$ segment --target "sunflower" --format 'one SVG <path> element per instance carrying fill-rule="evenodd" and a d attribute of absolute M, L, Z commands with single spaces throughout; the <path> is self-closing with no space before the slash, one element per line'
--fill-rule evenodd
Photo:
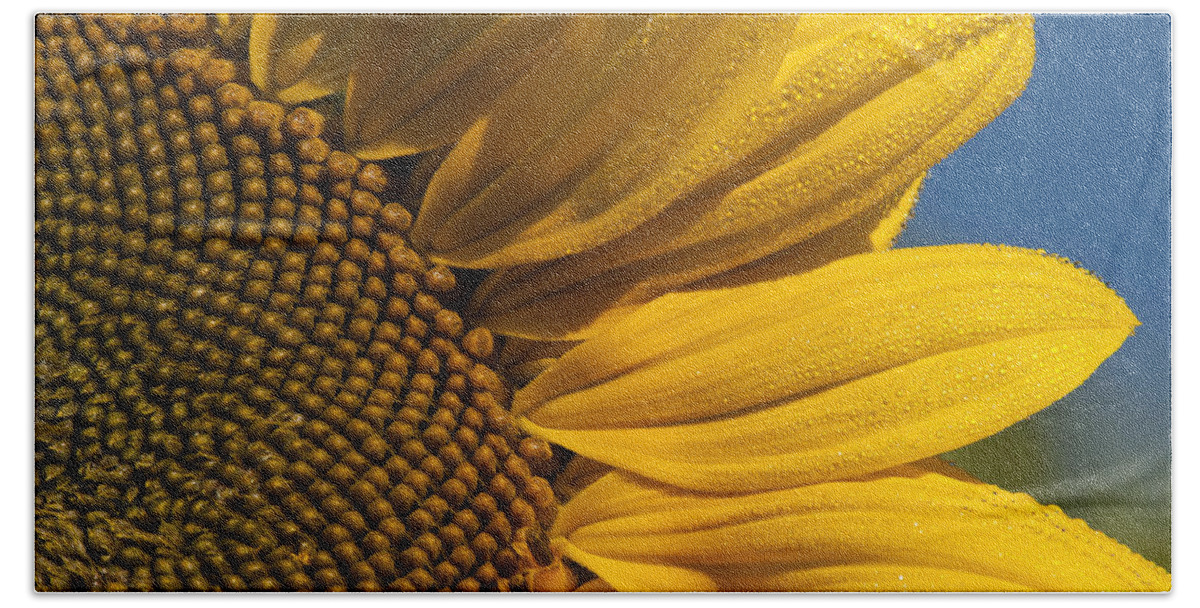
<path fill-rule="evenodd" d="M 1170 585 L 1161 569 L 1058 510 L 967 477 L 930 457 L 985 437 L 1054 402 L 1080 383 L 1125 340 L 1137 322 L 1120 299 L 1098 281 L 1061 260 L 1025 250 L 984 246 L 954 246 L 897 250 L 849 257 L 803 275 L 731 289 L 663 296 L 562 356 L 514 398 L 525 429 L 617 469 L 582 489 L 566 504 L 553 529 L 556 551 L 589 567 L 618 589 L 827 590 L 1162 590 Z"/>
<path fill-rule="evenodd" d="M 1030 18 L 991 15 L 669 16 L 267 16 L 246 19 L 39 18 L 38 130 L 39 586 L 126 588 L 568 589 L 593 574 L 589 587 L 634 590 L 1006 589 L 1063 590 L 1167 589 L 1166 572 L 1059 510 L 972 479 L 933 457 L 998 431 L 1066 395 L 1117 349 L 1138 323 L 1120 298 L 1091 275 L 1043 252 L 977 245 L 888 250 L 916 199 L 924 172 L 999 114 L 1022 90 L 1034 57 Z M 408 175 L 404 188 L 388 190 L 384 165 Z M 462 317 L 441 301 L 469 301 Z M 495 358 L 492 332 L 508 337 Z"/>
<path fill-rule="evenodd" d="M 321 111 L 268 101 L 250 86 L 239 22 L 202 15 L 41 15 L 36 22 L 35 128 L 36 454 L 35 585 L 41 590 L 504 590 L 524 588 L 531 552 L 541 554 L 558 505 L 545 475 L 554 460 L 548 444 L 522 434 L 506 411 L 509 390 L 490 366 L 494 338 L 442 304 L 454 298 L 455 275 L 411 250 L 407 234 L 413 216 L 397 200 L 397 181 L 383 168 L 338 150 Z"/>

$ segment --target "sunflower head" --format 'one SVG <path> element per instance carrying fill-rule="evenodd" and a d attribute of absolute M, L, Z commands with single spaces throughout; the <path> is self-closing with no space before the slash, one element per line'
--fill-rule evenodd
<path fill-rule="evenodd" d="M 1112 289 L 1059 258 L 1016 248 L 964 245 L 888 251 L 918 195 L 924 172 L 993 119 L 1024 89 L 1035 55 L 1031 19 L 1020 15 L 882 15 L 215 16 L 39 16 L 36 25 L 36 578 L 38 589 L 247 590 L 568 590 L 587 575 L 583 589 L 762 590 L 833 589 L 1164 589 L 1169 574 L 1057 509 L 973 479 L 934 458 L 1024 418 L 1072 391 L 1131 334 L 1138 321 Z"/>
<path fill-rule="evenodd" d="M 37 587 L 48 590 L 518 589 L 526 586 L 525 573 L 546 559 L 545 533 L 558 507 L 546 478 L 553 456 L 546 442 L 523 435 L 506 410 L 510 388 L 491 368 L 493 338 L 441 304 L 457 289 L 454 274 L 412 250 L 406 233 L 412 221 L 385 170 L 337 149 L 322 111 L 264 100 L 247 79 L 246 59 L 224 44 L 234 26 L 210 16 L 41 16 L 36 20 L 36 127 Z"/>

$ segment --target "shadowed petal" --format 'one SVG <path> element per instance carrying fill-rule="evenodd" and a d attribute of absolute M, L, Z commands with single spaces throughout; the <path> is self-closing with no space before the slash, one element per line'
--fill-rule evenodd
<path fill-rule="evenodd" d="M 443 262 L 472 267 L 502 267 L 552 260 L 610 243 L 609 247 L 547 270 L 559 278 L 539 291 L 544 294 L 574 287 L 599 273 L 639 274 L 638 262 L 686 250 L 703 265 L 720 265 L 684 283 L 748 262 L 826 230 L 890 199 L 998 114 L 1022 90 L 1033 61 L 1032 30 L 1028 18 L 970 15 L 905 16 L 889 15 L 760 17 L 705 15 L 656 20 L 634 33 L 608 70 L 591 77 L 564 79 L 584 86 L 553 91 L 518 83 L 450 157 L 431 183 L 413 238 Z"/>
<path fill-rule="evenodd" d="M 572 34 L 563 28 L 581 22 L 581 17 L 526 15 L 424 15 L 389 18 L 389 27 L 382 28 L 371 44 L 376 59 L 358 62 L 350 77 L 345 114 L 346 145 L 362 159 L 379 159 L 412 154 L 458 140 L 493 104 L 495 99 L 531 67 L 554 53 L 562 53 L 563 40 Z"/>
<path fill-rule="evenodd" d="M 920 55 L 924 63 L 900 52 L 908 61 L 864 80 L 872 96 L 852 97 L 816 113 L 803 102 L 796 123 L 770 144 L 770 162 L 759 157 L 765 150 L 745 151 L 756 161 L 722 173 L 718 163 L 704 179 L 667 178 L 671 154 L 660 151 L 661 160 L 640 162 L 648 184 L 668 184 L 670 190 L 653 192 L 656 216 L 607 224 L 629 232 L 604 244 L 564 247 L 574 238 L 564 232 L 599 225 L 628 210 L 647 191 L 633 191 L 626 199 L 610 196 L 611 206 L 603 214 L 570 212 L 573 194 L 537 225 L 549 227 L 543 244 L 535 226 L 515 237 L 497 255 L 545 244 L 535 257 L 545 260 L 505 270 L 491 277 L 473 315 L 499 333 L 542 338 L 583 338 L 599 326 L 660 295 L 787 250 L 815 251 L 801 271 L 829 260 L 821 254 L 854 253 L 862 234 L 894 209 L 916 178 L 995 117 L 1022 90 L 1033 60 L 1033 37 L 1028 22 L 1018 21 L 978 28 L 976 39 L 945 38 L 941 44 L 959 43 L 945 61 L 935 61 L 911 49 L 929 49 L 934 42 L 859 33 L 867 42 Z M 496 259 L 499 265 L 528 261 L 529 257 Z M 511 208 L 495 202 L 493 211 Z M 556 202 L 539 198 L 539 206 Z M 506 200 L 523 200 L 511 193 Z M 566 222 L 555 220 L 561 211 Z M 472 265 L 460 258 L 451 262 Z M 604 182 L 620 184 L 625 178 Z"/>
<path fill-rule="evenodd" d="M 606 272 L 597 267 L 595 274 L 563 288 L 559 268 L 572 267 L 587 254 L 558 263 L 534 264 L 496 271 L 476 291 L 472 316 L 498 333 L 545 339 L 583 339 L 653 299 L 668 292 L 738 286 L 807 272 L 837 259 L 870 251 L 887 249 L 899 234 L 916 201 L 924 174 L 890 200 L 886 201 L 799 242 L 739 266 L 730 267 L 736 258 L 729 252 L 749 249 L 753 245 L 730 238 L 719 242 L 716 247 L 686 248 Z"/>
<path fill-rule="evenodd" d="M 351 67 L 362 50 L 362 41 L 372 39 L 380 20 L 359 15 L 287 15 L 261 14 L 253 17 L 249 46 L 251 78 L 255 85 L 266 94 L 289 104 L 301 103 L 343 90 Z"/>
<path fill-rule="evenodd" d="M 573 21 L 595 21 L 578 17 L 527 15 L 264 15 L 256 16 L 251 37 L 251 74 L 259 89 L 287 103 L 299 103 L 345 90 L 344 133 L 347 148 L 362 159 L 379 159 L 417 153 L 457 140 L 528 67 L 563 49 L 558 41 L 564 25 Z"/>
<path fill-rule="evenodd" d="M 956 448 L 994 433 L 1056 401 L 1077 386 L 1126 339 L 1137 322 L 1122 300 L 1100 281 L 1060 259 L 1027 250 L 976 244 L 887 251 L 846 258 L 804 275 L 729 289 L 668 295 L 652 302 L 569 352 L 514 397 L 514 409 L 529 431 L 588 457 L 680 486 L 707 491 L 760 490 L 860 475 Z"/>
<path fill-rule="evenodd" d="M 933 459 L 907 465 L 864 478 L 805 486 L 779 491 L 723 497 L 690 493 L 623 473 L 612 473 L 582 491 L 564 507 L 554 530 L 558 549 L 623 591 L 680 590 L 775 591 L 819 590 L 1030 591 L 1164 591 L 1170 588 L 1170 574 L 1057 508 L 971 479 Z"/>

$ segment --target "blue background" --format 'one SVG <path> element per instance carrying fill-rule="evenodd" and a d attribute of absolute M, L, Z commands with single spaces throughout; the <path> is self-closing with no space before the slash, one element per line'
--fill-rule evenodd
<path fill-rule="evenodd" d="M 986 480 L 1060 506 L 1168 568 L 1170 559 L 1170 302 L 1171 22 L 1167 15 L 1041 15 L 1035 21 L 1037 56 L 1026 92 L 995 121 L 929 172 L 918 205 L 897 247 L 955 243 L 998 243 L 1043 249 L 1069 258 L 1096 274 L 1124 298 L 1143 325 L 1084 385 L 1056 404 L 996 436 L 950 454 L 949 458 Z"/>

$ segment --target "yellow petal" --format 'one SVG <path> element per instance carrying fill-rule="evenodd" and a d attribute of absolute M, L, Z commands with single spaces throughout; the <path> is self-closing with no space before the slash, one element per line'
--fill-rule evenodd
<path fill-rule="evenodd" d="M 555 477 L 553 489 L 560 503 L 565 503 L 583 489 L 606 475 L 613 470 L 610 466 L 582 456 L 575 456 L 567 464 Z"/>
<path fill-rule="evenodd" d="M 220 14 L 216 15 L 218 27 L 216 31 L 224 47 L 232 49 L 244 44 L 245 38 L 250 32 L 254 15 L 243 13 L 234 13 L 232 14 Z"/>
<path fill-rule="evenodd" d="M 551 260 L 609 243 L 612 247 L 577 262 L 563 278 L 569 286 L 599 272 L 638 271 L 637 262 L 692 246 L 730 249 L 720 256 L 730 268 L 793 244 L 846 220 L 900 190 L 999 113 L 1022 89 L 1032 63 L 1032 32 L 1028 19 L 953 15 L 917 16 L 891 15 L 758 17 L 708 15 L 656 20 L 630 39 L 650 43 L 623 54 L 580 91 L 548 96 L 542 88 L 521 83 L 511 89 L 516 104 L 498 103 L 496 117 L 468 151 L 470 162 L 448 163 L 432 183 L 413 237 L 436 258 L 467 267 L 500 267 Z"/>
<path fill-rule="evenodd" d="M 381 30 L 371 47 L 375 60 L 358 61 L 351 75 L 345 110 L 345 131 L 347 146 L 361 158 L 376 159 L 412 154 L 454 141 L 490 109 L 495 99 L 537 62 L 544 61 L 549 54 L 559 51 L 560 33 L 572 17 L 535 15 L 417 15 L 391 18 L 391 26 Z"/>
<path fill-rule="evenodd" d="M 1077 386 L 1126 339 L 1137 322 L 1122 300 L 1100 281 L 1060 259 L 1029 250 L 981 245 L 955 245 L 871 253 L 843 259 L 801 276 L 728 289 L 667 295 L 652 302 L 569 352 L 514 397 L 514 408 L 527 430 L 588 457 L 679 486 L 708 491 L 760 490 L 860 475 L 959 447 L 994 433 L 1056 401 Z"/>
<path fill-rule="evenodd" d="M 690 248 L 606 272 L 601 272 L 563 288 L 559 268 L 576 264 L 572 257 L 560 263 L 535 264 L 497 271 L 489 276 L 475 293 L 471 314 L 478 322 L 501 334 L 544 339 L 583 339 L 668 291 L 687 291 L 737 286 L 799 274 L 847 256 L 889 247 L 899 234 L 916 201 L 924 173 L 899 194 L 797 243 L 733 268 L 729 246 L 743 247 L 728 241 L 715 248 Z"/>
<path fill-rule="evenodd" d="M 560 356 L 578 344 L 577 342 L 563 341 L 536 341 L 510 337 L 504 341 L 504 345 L 496 362 L 513 384 L 517 386 L 525 385 L 550 366 Z"/>
<path fill-rule="evenodd" d="M 611 592 L 617 591 L 611 585 L 602 579 L 597 577 L 579 585 L 575 590 L 577 592 L 588 593 Z"/>
<path fill-rule="evenodd" d="M 904 228 L 918 200 L 920 191 L 926 174 L 923 174 L 913 181 L 901 196 L 897 204 L 889 210 L 868 237 L 873 251 L 884 251 L 892 246 Z"/>
<path fill-rule="evenodd" d="M 582 338 L 654 297 L 761 259 L 820 237 L 828 240 L 840 227 L 893 211 L 915 179 L 997 115 L 1021 91 L 1033 61 L 1033 34 L 1027 20 L 1010 22 L 982 22 L 973 44 L 954 36 L 912 42 L 903 35 L 877 25 L 876 39 L 857 31 L 868 42 L 902 56 L 897 50 L 928 49 L 936 41 L 961 44 L 947 61 L 925 60 L 929 67 L 907 74 L 894 87 L 873 83 L 882 90 L 866 100 L 850 97 L 832 118 L 818 114 L 818 126 L 793 126 L 808 137 L 769 164 L 755 169 L 761 176 L 707 178 L 703 195 L 686 195 L 694 185 L 671 183 L 680 196 L 661 213 L 621 237 L 581 253 L 501 272 L 491 279 L 474 315 L 494 331 L 520 336 Z M 904 69 L 884 70 L 878 78 L 891 79 Z M 550 248 L 547 257 L 575 252 Z M 527 233 L 514 243 L 528 243 Z"/>
<path fill-rule="evenodd" d="M 659 170 L 643 161 L 680 146 L 691 147 L 687 139 L 706 129 L 705 114 L 757 90 L 767 88 L 787 44 L 793 20 L 773 16 L 735 17 L 716 15 L 614 15 L 589 17 L 580 24 L 595 30 L 547 65 L 541 65 L 498 103 L 481 149 L 470 166 L 451 172 L 452 164 L 434 181 L 413 234 L 418 245 L 427 245 L 438 255 L 474 266 L 510 265 L 524 260 L 508 257 L 490 262 L 469 260 L 519 233 L 522 240 L 512 246 L 524 249 L 536 247 L 535 240 L 557 242 L 553 246 L 579 250 L 579 241 L 600 242 L 629 229 L 618 224 L 619 216 L 654 214 L 667 201 L 646 195 L 613 206 L 638 190 L 641 177 Z M 734 106 L 739 114 L 750 108 Z"/>
<path fill-rule="evenodd" d="M 553 533 L 557 550 L 593 570 L 618 590 L 719 590 L 742 591 L 867 590 L 980 591 L 1164 591 L 1170 589 L 1170 574 L 1054 506 L 1042 506 L 1028 496 L 942 472 L 946 465 L 920 462 L 868 477 L 770 492 L 730 496 L 694 494 L 621 473 L 613 473 L 590 485 L 563 508 Z"/>
<path fill-rule="evenodd" d="M 371 40 L 380 24 L 380 19 L 359 15 L 326 15 L 264 14 L 255 16 L 251 25 L 249 50 L 251 78 L 255 85 L 266 94 L 289 104 L 301 103 L 343 90 L 351 67 L 358 57 L 363 41 Z"/>
<path fill-rule="evenodd" d="M 801 242 L 755 261 L 684 286 L 676 291 L 732 287 L 773 280 L 809 271 L 843 257 L 873 251 L 883 251 L 889 248 L 903 229 L 916 203 L 925 175 L 923 174 L 915 180 L 889 205 L 881 205 Z M 620 314 L 608 312 L 606 318 L 619 318 Z M 624 310 L 629 311 L 628 302 Z"/>

